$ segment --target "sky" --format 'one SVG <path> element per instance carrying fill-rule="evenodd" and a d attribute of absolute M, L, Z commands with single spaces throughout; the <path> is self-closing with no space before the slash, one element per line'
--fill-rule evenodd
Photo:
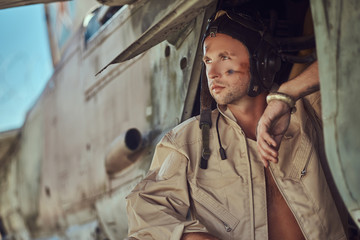
<path fill-rule="evenodd" d="M 0 132 L 18 128 L 23 125 L 27 112 L 37 100 L 53 72 L 51 56 L 47 32 L 44 8 L 44 4 L 36 4 L 27 6 L 5 9 L 0 10 Z"/>

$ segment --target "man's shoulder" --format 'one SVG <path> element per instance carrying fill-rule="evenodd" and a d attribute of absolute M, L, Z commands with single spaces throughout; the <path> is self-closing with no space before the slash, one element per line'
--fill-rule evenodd
<path fill-rule="evenodd" d="M 191 130 L 191 131 L 196 130 L 200 131 L 200 115 L 197 115 L 186 120 L 173 128 L 170 132 L 174 133 L 175 134 L 179 132 Z M 216 109 L 214 110 L 213 110 L 211 115 L 212 121 L 213 123 L 214 121 L 214 120 L 218 114 L 218 110 Z"/>
<path fill-rule="evenodd" d="M 184 145 L 194 143 L 200 141 L 202 141 L 202 138 L 200 126 L 200 115 L 198 115 L 188 119 L 176 126 L 165 135 L 167 139 L 171 141 L 172 143 L 176 143 L 177 146 L 180 147 Z M 214 110 L 212 114 L 212 115 L 216 114 L 217 110 Z"/>
<path fill-rule="evenodd" d="M 173 128 L 173 129 L 171 130 L 178 131 L 183 129 L 192 128 L 197 125 L 199 126 L 199 123 L 200 115 L 196 115 L 198 116 L 194 116 L 182 122 Z"/>
<path fill-rule="evenodd" d="M 187 141 L 191 139 L 196 135 L 199 130 L 200 132 L 199 123 L 199 116 L 195 116 L 188 119 L 171 129 L 171 130 L 165 135 L 173 141 L 171 142 L 179 142 L 180 140 L 184 141 L 185 140 Z"/>

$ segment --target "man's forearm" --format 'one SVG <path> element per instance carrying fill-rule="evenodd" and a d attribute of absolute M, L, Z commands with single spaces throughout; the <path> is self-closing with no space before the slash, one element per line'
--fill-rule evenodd
<path fill-rule="evenodd" d="M 278 92 L 286 93 L 288 95 L 292 97 L 295 101 L 301 98 L 318 90 L 319 90 L 320 85 L 318 67 L 318 63 L 317 61 L 313 63 L 300 74 L 296 77 L 282 84 L 278 90 Z"/>

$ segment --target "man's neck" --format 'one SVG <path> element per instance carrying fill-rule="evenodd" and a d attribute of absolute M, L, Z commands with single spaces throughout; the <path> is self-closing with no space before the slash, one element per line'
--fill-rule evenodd
<path fill-rule="evenodd" d="M 246 136 L 251 139 L 256 140 L 256 135 L 255 135 L 257 124 L 264 111 L 266 107 L 266 99 L 267 93 L 262 93 L 256 97 L 246 97 L 242 99 L 238 102 L 234 104 L 228 104 L 227 106 L 232 113 L 236 119 L 238 124 L 244 131 Z"/>

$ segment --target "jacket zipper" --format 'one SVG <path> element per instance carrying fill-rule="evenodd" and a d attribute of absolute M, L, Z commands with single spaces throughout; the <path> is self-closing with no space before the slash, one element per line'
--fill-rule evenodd
<path fill-rule="evenodd" d="M 231 232 L 232 230 L 232 229 L 229 225 L 222 221 L 222 222 L 224 225 L 226 232 Z"/>
<path fill-rule="evenodd" d="M 291 211 L 299 226 L 306 240 L 307 239 L 308 239 L 306 235 L 304 234 L 304 230 L 302 225 L 301 225 L 299 220 L 296 215 L 295 215 L 293 210 L 282 190 L 279 185 L 277 180 L 274 176 L 272 168 L 269 165 L 269 169 L 272 176 L 276 184 L 276 185 L 284 199 L 287 205 Z M 305 170 L 305 174 L 304 175 L 306 174 L 306 168 L 310 158 L 307 161 L 307 162 L 303 171 Z"/>

